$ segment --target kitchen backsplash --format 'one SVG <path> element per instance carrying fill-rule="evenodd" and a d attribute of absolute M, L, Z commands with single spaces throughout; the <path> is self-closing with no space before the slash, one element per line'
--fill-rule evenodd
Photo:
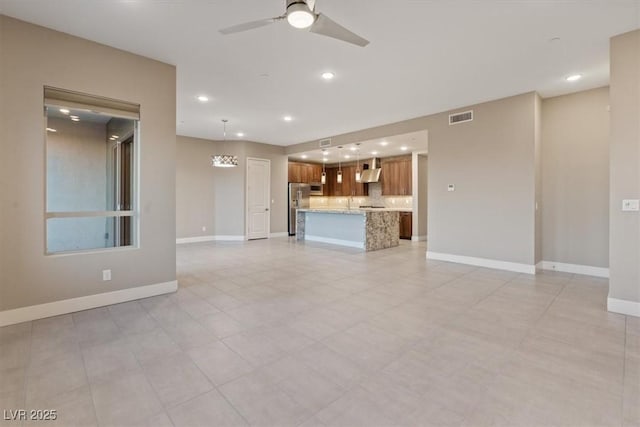
<path fill-rule="evenodd" d="M 377 198 L 372 198 L 371 195 L 369 197 L 363 196 L 354 196 L 351 200 L 351 207 L 366 206 L 384 206 L 388 208 L 404 208 L 412 210 L 412 196 L 380 196 Z M 349 204 L 349 197 L 336 197 L 310 196 L 310 208 L 346 208 Z"/>

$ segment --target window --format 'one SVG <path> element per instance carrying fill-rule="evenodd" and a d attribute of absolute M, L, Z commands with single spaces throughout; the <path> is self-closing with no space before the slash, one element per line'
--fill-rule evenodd
<path fill-rule="evenodd" d="M 139 105 L 52 88 L 44 87 L 44 106 L 46 125 L 46 253 L 50 254 L 132 246 L 138 246 L 138 233 L 137 154 L 139 143 Z"/>

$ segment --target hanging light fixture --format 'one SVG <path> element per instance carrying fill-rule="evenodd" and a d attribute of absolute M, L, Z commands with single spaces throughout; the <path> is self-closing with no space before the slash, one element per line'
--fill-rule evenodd
<path fill-rule="evenodd" d="M 234 167 L 238 166 L 238 157 L 234 155 L 221 154 L 217 154 L 212 156 L 211 157 L 213 167 L 221 167 L 225 168 Z M 223 140 L 226 144 L 226 123 L 229 121 L 226 119 L 222 119 L 223 125 Z"/>
<path fill-rule="evenodd" d="M 358 183 L 362 182 L 361 181 L 361 172 L 359 168 L 359 149 L 360 143 L 357 143 L 356 145 L 356 149 L 357 163 L 355 173 L 355 181 Z"/>
<path fill-rule="evenodd" d="M 326 151 L 326 149 L 322 149 L 323 155 L 323 170 L 321 176 L 321 184 L 326 184 L 326 170 L 325 165 L 326 163 L 326 159 L 324 159 L 324 154 Z"/>
<path fill-rule="evenodd" d="M 338 153 L 339 165 L 339 169 L 337 173 L 337 183 L 340 184 L 342 183 L 342 176 L 341 163 L 341 159 L 340 150 Z M 338 149 L 341 150 L 342 148 L 342 146 L 338 146 Z"/>

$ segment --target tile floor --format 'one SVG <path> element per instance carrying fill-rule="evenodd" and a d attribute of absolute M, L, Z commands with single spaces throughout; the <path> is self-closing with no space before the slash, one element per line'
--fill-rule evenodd
<path fill-rule="evenodd" d="M 559 273 L 532 276 L 425 260 L 425 245 L 405 242 L 398 248 L 366 253 L 318 244 L 301 244 L 284 237 L 264 241 L 183 245 L 178 247 L 178 293 L 0 328 L 0 408 L 57 409 L 58 420 L 40 425 L 87 426 L 228 426 L 243 425 L 280 426 L 548 426 L 640 426 L 640 319 L 606 312 L 607 280 Z M 2 419 L 2 425 L 22 425 Z"/>

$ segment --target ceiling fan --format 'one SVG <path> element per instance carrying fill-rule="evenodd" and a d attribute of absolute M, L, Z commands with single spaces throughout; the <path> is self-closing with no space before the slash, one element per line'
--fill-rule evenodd
<path fill-rule="evenodd" d="M 246 31 L 264 26 L 286 19 L 291 26 L 300 29 L 304 29 L 308 28 L 311 32 L 333 38 L 363 47 L 370 43 L 369 41 L 350 31 L 321 13 L 315 12 L 315 6 L 316 0 L 286 0 L 286 9 L 284 14 L 276 17 L 258 20 L 236 25 L 219 30 L 224 35 Z"/>

